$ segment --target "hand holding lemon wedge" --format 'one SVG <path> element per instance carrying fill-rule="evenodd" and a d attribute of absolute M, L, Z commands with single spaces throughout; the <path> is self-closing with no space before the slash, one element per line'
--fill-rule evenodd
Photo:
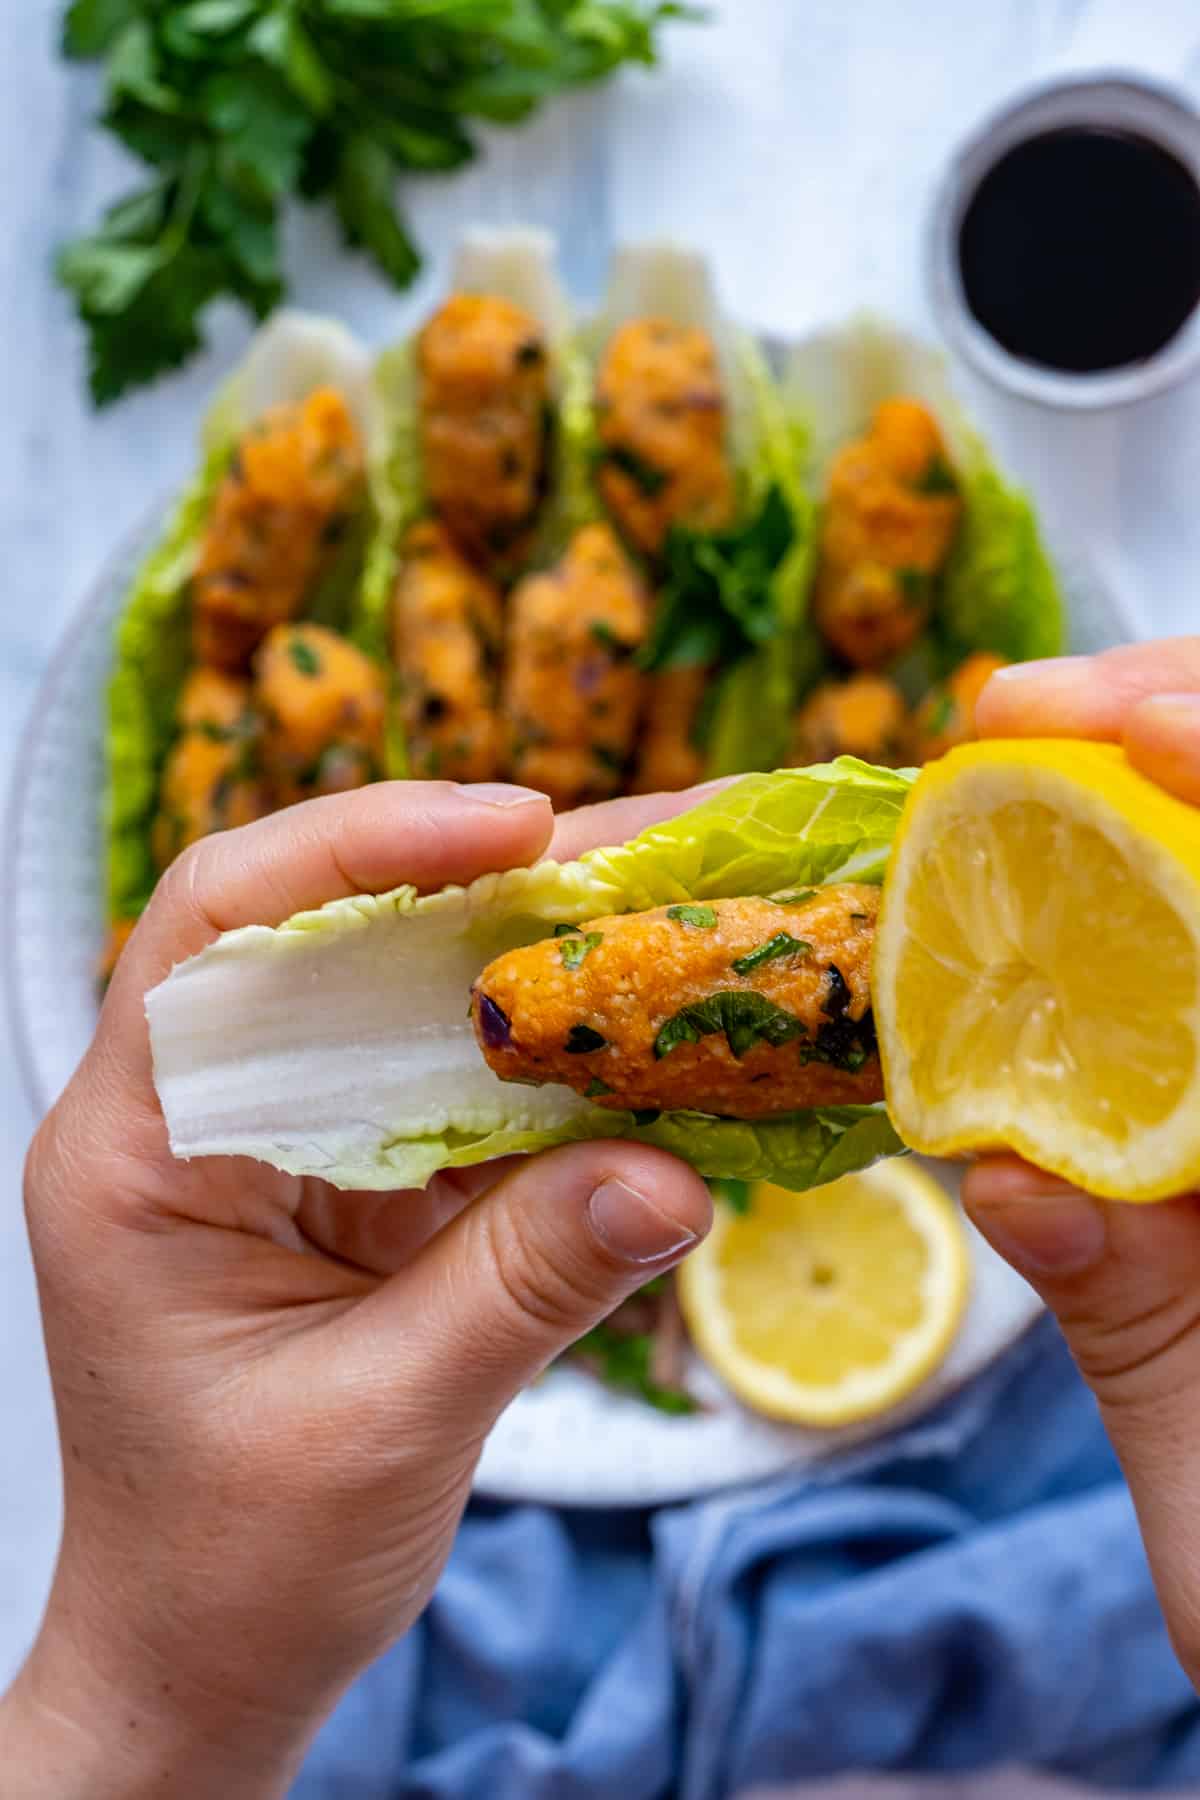
<path fill-rule="evenodd" d="M 1200 1450 L 1200 1228 L 1195 1170 L 1181 1178 L 1176 1196 L 1148 1208 L 1106 1204 L 1082 1190 L 1097 1185 L 1089 1173 L 1077 1187 L 1009 1154 L 978 1162 L 963 1184 L 967 1211 L 993 1246 L 1025 1276 L 1056 1315 L 1076 1361 L 1094 1393 L 1129 1483 L 1160 1598 L 1177 1653 L 1192 1682 L 1200 1681 Z M 980 708 L 980 728 L 990 737 L 1014 739 L 1068 735 L 1122 746 L 1129 766 L 1177 800 L 1200 804 L 1200 637 L 1126 647 L 1100 656 L 1030 667 L 991 685 Z M 1140 1010 L 1150 1020 L 1187 1019 L 1187 1001 L 1162 984 L 1168 970 L 1151 971 L 1156 948 L 1139 937 L 1129 947 L 1149 973 Z M 1137 874 L 1162 873 L 1162 892 L 1176 896 L 1189 871 L 1179 840 L 1160 847 L 1152 830 L 1147 860 Z M 1175 1096 L 1159 1121 L 1177 1168 L 1185 1168 L 1192 1129 Z M 1164 1063 L 1176 1038 L 1163 1036 Z"/>
<path fill-rule="evenodd" d="M 1065 740 L 1011 739 L 967 745 L 928 768 L 912 792 L 892 851 L 875 949 L 873 991 L 889 1107 L 901 1136 L 914 1148 L 942 1157 L 1006 1146 L 1096 1193 L 1131 1200 L 1157 1200 L 1200 1180 L 1200 812 L 1167 794 L 1134 768 L 1121 747 Z"/>
<path fill-rule="evenodd" d="M 1200 673 L 1200 652 L 1190 641 L 1019 671 L 994 684 L 984 708 L 984 725 L 1015 734 L 956 750 L 923 773 L 908 802 L 889 867 L 873 967 L 873 996 L 891 1115 L 907 1144 L 939 1157 L 1012 1147 L 1059 1179 L 1029 1175 L 1034 1191 L 1070 1182 L 1115 1199 L 1158 1200 L 1200 1183 L 1200 812 L 1162 788 L 1161 779 L 1200 798 L 1200 700 L 1149 698 L 1167 662 Z M 760 1187 L 748 1218 L 721 1214 L 710 1240 L 680 1271 L 681 1299 L 697 1344 L 734 1390 L 759 1410 L 807 1424 L 839 1425 L 893 1405 L 923 1380 L 950 1342 L 966 1301 L 968 1258 L 956 1216 L 932 1178 L 913 1165 L 895 1161 L 803 1196 Z M 1059 728 L 1128 737 L 1125 745 L 1051 736 Z M 986 1165 L 973 1187 L 987 1195 Z M 1011 1234 L 996 1245 L 1012 1256 Z"/>

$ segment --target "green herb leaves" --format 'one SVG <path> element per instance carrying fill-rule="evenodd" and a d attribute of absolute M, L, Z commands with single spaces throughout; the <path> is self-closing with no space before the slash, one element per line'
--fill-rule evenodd
<path fill-rule="evenodd" d="M 752 990 L 723 990 L 681 1009 L 660 1028 L 654 1043 L 654 1056 L 659 1060 L 686 1043 L 698 1043 L 705 1035 L 723 1033 L 734 1057 L 740 1059 L 757 1043 L 764 1042 L 777 1047 L 805 1035 L 804 1022 Z"/>
<path fill-rule="evenodd" d="M 667 484 L 668 477 L 663 470 L 648 462 L 631 449 L 622 445 L 606 446 L 600 448 L 598 460 L 618 470 L 629 478 L 645 498 L 655 498 Z"/>
<path fill-rule="evenodd" d="M 926 605 L 930 599 L 933 589 L 933 578 L 928 572 L 912 567 L 901 567 L 896 570 L 896 579 L 905 603 L 913 607 Z"/>
<path fill-rule="evenodd" d="M 197 0 L 168 6 L 161 0 L 74 0 L 65 16 L 62 45 L 69 58 L 106 60 L 104 126 L 151 169 L 147 185 L 107 212 L 98 229 L 62 249 L 57 268 L 88 330 L 92 393 L 100 405 L 178 365 L 202 343 L 201 318 L 211 299 L 228 294 L 261 318 L 283 295 L 278 238 L 279 208 L 288 197 L 331 198 L 348 244 L 365 250 L 394 284 L 408 285 L 421 262 L 397 205 L 396 183 L 406 170 L 452 170 L 477 154 L 467 123 L 475 118 L 513 124 L 562 91 L 601 79 L 626 61 L 655 62 L 661 25 L 696 14 L 665 0 L 442 0 L 422 6 L 407 0 Z"/>
<path fill-rule="evenodd" d="M 287 649 L 289 658 L 298 671 L 308 677 L 315 677 L 321 673 L 321 664 L 318 655 L 303 637 L 294 636 L 288 639 Z"/>
<path fill-rule="evenodd" d="M 801 958 L 811 954 L 812 944 L 798 939 L 784 931 L 780 931 L 752 951 L 733 961 L 731 966 L 736 973 L 745 976 L 766 963 L 783 958 Z"/>
<path fill-rule="evenodd" d="M 420 254 L 397 214 L 395 201 L 396 165 L 388 149 L 377 140 L 359 132 L 346 140 L 339 155 L 333 192 L 336 209 L 347 244 L 366 250 L 395 285 L 402 288 L 410 284 L 420 269 Z"/>
<path fill-rule="evenodd" d="M 939 736 L 948 728 L 955 719 L 957 708 L 953 695 L 948 691 L 943 690 L 937 697 L 925 723 L 926 729 L 930 736 Z"/>
<path fill-rule="evenodd" d="M 687 1414 L 696 1410 L 696 1403 L 685 1390 L 662 1386 L 652 1378 L 653 1340 L 649 1333 L 625 1334 L 606 1323 L 595 1327 L 575 1344 L 572 1354 L 593 1365 L 596 1373 L 605 1384 L 619 1391 L 632 1393 L 660 1411 L 671 1414 Z"/>
<path fill-rule="evenodd" d="M 739 1178 L 714 1178 L 708 1184 L 715 1200 L 726 1204 L 735 1214 L 747 1215 L 752 1209 L 752 1184 Z"/>
<path fill-rule="evenodd" d="M 946 459 L 942 454 L 935 452 L 914 485 L 917 492 L 932 495 L 947 495 L 956 494 L 958 490 L 958 482 L 953 470 Z"/>
<path fill-rule="evenodd" d="M 602 934 L 597 931 L 583 935 L 563 936 L 560 945 L 560 956 L 563 967 L 571 971 L 578 970 L 585 959 L 603 940 Z"/>
<path fill-rule="evenodd" d="M 717 913 L 711 905 L 681 904 L 667 907 L 666 917 L 670 920 L 694 929 L 711 929 L 717 926 Z"/>
<path fill-rule="evenodd" d="M 792 547 L 797 527 L 781 488 L 772 484 L 756 516 L 728 530 L 708 534 L 678 527 L 669 534 L 666 547 L 666 570 L 651 632 L 639 660 L 650 671 L 719 664 L 723 670 L 771 640 L 777 629 L 771 580 Z"/>

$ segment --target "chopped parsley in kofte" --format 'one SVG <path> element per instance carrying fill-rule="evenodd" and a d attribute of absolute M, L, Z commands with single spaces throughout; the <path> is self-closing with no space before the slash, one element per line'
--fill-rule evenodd
<path fill-rule="evenodd" d="M 635 1113 L 688 1109 L 749 1120 L 816 1106 L 873 1102 L 883 1095 L 870 1001 L 870 959 L 880 891 L 873 886 L 843 883 L 787 896 L 789 928 L 781 928 L 780 900 L 754 897 L 679 904 L 587 922 L 498 958 L 479 977 L 473 991 L 473 1016 L 485 1058 L 501 1079 L 566 1084 L 599 1105 Z"/>

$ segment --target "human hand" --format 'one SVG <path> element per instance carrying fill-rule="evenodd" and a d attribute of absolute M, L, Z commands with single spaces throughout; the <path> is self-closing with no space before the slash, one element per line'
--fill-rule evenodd
<path fill-rule="evenodd" d="M 982 1160 L 967 1176 L 963 1194 L 968 1211 L 993 1246 L 1026 1277 L 1055 1313 L 1081 1371 L 1097 1397 L 1107 1429 L 1127 1475 L 1165 1616 L 1181 1663 L 1194 1683 L 1200 1685 L 1200 1354 L 1200 1195 L 1190 1194 L 1157 1206 L 1123 1206 L 1094 1199 L 1014 1157 L 1000 1156 Z M 1015 667 L 992 679 L 979 704 L 976 723 L 984 736 L 1076 736 L 1120 742 L 1134 765 L 1165 789 L 1190 802 L 1200 804 L 1200 636 L 1127 647 L 1094 657 Z"/>
<path fill-rule="evenodd" d="M 704 1182 L 664 1152 L 604 1141 L 439 1177 L 425 1193 L 346 1194 L 239 1159 L 173 1160 L 154 1087 L 142 996 L 178 962 L 230 927 L 276 921 L 339 896 L 412 882 L 423 889 L 620 839 L 691 802 L 687 795 L 611 803 L 554 822 L 548 801 L 526 789 L 409 782 L 313 802 L 194 846 L 169 870 L 118 965 L 91 1049 L 31 1148 L 25 1193 L 63 1449 L 65 1534 L 46 1619 L 29 1661 L 0 1710 L 0 1756 L 6 1800 L 171 1796 L 173 1800 L 261 1800 L 285 1792 L 316 1726 L 354 1676 L 411 1624 L 427 1601 L 451 1544 L 483 1440 L 501 1409 L 546 1363 L 707 1232 L 712 1210 Z"/>

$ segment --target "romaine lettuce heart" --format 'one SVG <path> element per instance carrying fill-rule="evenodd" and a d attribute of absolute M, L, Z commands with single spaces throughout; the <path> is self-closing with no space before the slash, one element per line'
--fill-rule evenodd
<path fill-rule="evenodd" d="M 595 850 L 574 863 L 508 871 L 422 897 L 411 888 L 334 902 L 273 928 L 251 927 L 229 933 L 178 968 L 146 998 L 157 1086 L 176 1155 L 243 1154 L 344 1187 L 378 1189 L 422 1185 L 435 1171 L 584 1138 L 628 1137 L 673 1150 L 707 1176 L 772 1180 L 795 1189 L 815 1185 L 902 1149 L 881 1107 L 810 1110 L 752 1124 L 681 1111 L 649 1118 L 597 1108 L 561 1086 L 529 1087 L 499 1082 L 478 1052 L 467 1012 L 473 979 L 498 953 L 551 934 L 554 925 L 661 904 L 785 890 L 843 879 L 879 882 L 912 776 L 842 759 L 828 766 L 749 776 L 622 846 Z"/>

